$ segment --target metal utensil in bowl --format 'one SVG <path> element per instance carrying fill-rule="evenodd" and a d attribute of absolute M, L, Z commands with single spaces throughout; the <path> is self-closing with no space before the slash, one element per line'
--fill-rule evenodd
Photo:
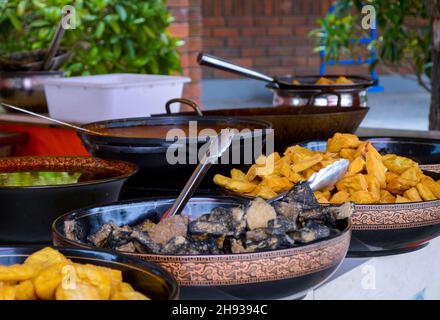
<path fill-rule="evenodd" d="M 50 70 L 53 60 L 53 59 L 57 52 L 65 30 L 62 24 L 62 21 L 65 16 L 66 15 L 62 15 L 60 22 L 58 24 L 57 28 L 55 32 L 48 50 L 47 51 L 43 62 L 42 69 L 43 70 Z"/>
<path fill-rule="evenodd" d="M 4 103 L 0 103 L 1 106 L 17 111 L 18 111 L 37 117 L 56 123 L 72 129 L 78 130 L 86 133 L 99 135 L 103 135 L 103 133 L 98 132 L 89 130 L 84 128 L 55 119 L 24 109 L 8 104 Z"/>
<path fill-rule="evenodd" d="M 349 166 L 350 162 L 346 159 L 341 159 L 331 164 L 324 168 L 314 173 L 307 181 L 313 191 L 320 191 L 332 186 L 344 176 Z M 286 196 L 289 191 L 277 196 L 267 201 L 270 203 L 280 200 Z"/>
<path fill-rule="evenodd" d="M 171 208 L 169 212 L 166 213 L 162 219 L 173 216 L 177 214 L 180 214 L 204 177 L 211 166 L 229 147 L 235 134 L 233 130 L 226 129 L 221 131 L 217 136 L 213 138 L 207 151 L 184 187 Z"/>
<path fill-rule="evenodd" d="M 39 50 L 16 52 L 6 56 L 0 57 L 0 70 L 3 72 L 33 72 L 42 71 L 44 58 L 46 54 L 46 50 L 39 49 Z M 64 49 L 58 49 L 56 56 L 53 57 L 51 65 L 50 70 L 54 71 L 59 69 L 68 59 L 70 57 L 70 53 Z"/>

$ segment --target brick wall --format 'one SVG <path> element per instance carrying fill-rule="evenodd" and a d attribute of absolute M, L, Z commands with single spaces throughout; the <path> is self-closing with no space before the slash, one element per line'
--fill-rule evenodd
<path fill-rule="evenodd" d="M 324 15 L 333 0 L 202 0 L 203 28 L 203 52 L 226 58 L 246 66 L 251 67 L 271 75 L 294 74 L 299 75 L 319 73 L 320 54 L 312 52 L 316 41 L 307 38 L 308 32 L 317 27 L 316 20 Z M 367 74 L 369 69 L 365 66 L 358 66 L 346 68 L 341 66 L 328 67 L 328 73 L 342 74 L 346 73 L 357 74 Z M 203 78 L 217 78 L 234 77 L 233 75 L 203 67 Z"/>
<path fill-rule="evenodd" d="M 183 74 L 191 78 L 193 82 L 185 85 L 183 96 L 187 98 L 199 101 L 200 95 L 201 70 L 196 61 L 197 54 L 202 48 L 202 25 L 201 4 L 202 0 L 167 0 L 167 5 L 175 20 L 170 28 L 170 33 L 185 41 L 185 44 L 179 48 L 181 56 L 181 62 L 183 70 Z"/>

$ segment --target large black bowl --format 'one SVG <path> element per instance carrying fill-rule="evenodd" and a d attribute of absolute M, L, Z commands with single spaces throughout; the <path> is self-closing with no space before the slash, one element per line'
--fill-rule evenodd
<path fill-rule="evenodd" d="M 336 270 L 344 258 L 350 241 L 351 228 L 349 220 L 342 220 L 340 226 L 341 234 L 332 238 L 295 248 L 255 253 L 215 255 L 169 255 L 126 253 L 128 255 L 155 262 L 174 275 L 186 295 L 181 298 L 210 298 L 209 292 L 214 288 L 228 297 L 247 299 L 275 299 L 289 296 L 294 298 L 304 296 L 308 291 L 322 283 Z M 54 244 L 58 246 L 69 246 L 81 248 L 94 248 L 83 241 L 73 241 L 66 238 L 64 231 L 64 221 L 75 219 L 85 228 L 85 233 L 97 231 L 102 224 L 112 221 L 118 225 L 132 225 L 148 218 L 159 222 L 161 217 L 171 206 L 175 199 L 150 199 L 122 202 L 104 206 L 74 211 L 59 218 L 53 223 L 53 234 Z M 223 197 L 196 198 L 191 199 L 184 212 L 192 218 L 199 216 L 218 206 L 231 207 L 244 202 L 233 198 Z"/>
<path fill-rule="evenodd" d="M 153 300 L 174 300 L 179 298 L 179 288 L 175 279 L 166 271 L 157 265 L 143 260 L 125 256 L 120 254 L 96 250 L 89 250 L 66 248 L 55 248 L 68 258 L 77 263 L 97 265 L 122 271 L 124 281 L 132 285 L 134 289 L 144 294 Z M 0 247 L 0 265 L 22 264 L 27 257 L 43 247 Z"/>
<path fill-rule="evenodd" d="M 440 236 L 440 200 L 395 204 L 356 204 L 352 219 L 353 227 L 353 234 L 348 255 L 354 257 L 369 257 L 403 253 L 423 248 L 432 239 Z M 364 137 L 360 139 L 371 141 L 374 147 L 383 154 L 392 153 L 410 158 L 422 165 L 422 169 L 436 180 L 440 179 L 440 166 L 432 164 L 440 162 L 440 140 L 430 139 L 384 137 Z M 327 141 L 309 141 L 300 144 L 314 151 L 325 151 Z"/>
<path fill-rule="evenodd" d="M 73 209 L 117 201 L 124 182 L 138 170 L 135 165 L 121 161 L 109 161 L 88 157 L 17 157 L 0 159 L 0 172 L 12 172 L 36 170 L 41 171 L 66 171 L 85 168 L 89 171 L 98 170 L 110 170 L 116 173 L 114 177 L 66 185 L 23 187 L 0 187 L 0 244 L 16 244 L 51 243 L 50 224 L 60 215 Z"/>
<path fill-rule="evenodd" d="M 395 154 L 413 159 L 420 164 L 440 164 L 440 140 L 435 139 L 402 137 L 371 137 L 368 136 L 359 138 L 362 140 L 369 140 L 377 150 L 382 154 Z M 303 146 L 311 150 L 315 151 L 319 150 L 323 152 L 326 148 L 327 140 L 314 140 L 300 143 Z"/>
<path fill-rule="evenodd" d="M 207 143 L 207 139 L 187 139 L 175 145 L 173 141 L 166 141 L 166 139 L 150 138 L 137 138 L 103 135 L 96 135 L 83 132 L 78 133 L 85 147 L 92 155 L 102 158 L 124 160 L 138 165 L 139 171 L 127 184 L 127 188 L 134 189 L 156 188 L 167 189 L 182 188 L 196 167 L 197 163 L 197 156 L 201 148 Z M 129 128 L 135 126 L 146 125 L 151 126 L 160 125 L 187 126 L 189 121 L 196 121 L 213 128 L 220 123 L 233 128 L 237 126 L 244 127 L 267 129 L 271 129 L 271 124 L 261 120 L 227 117 L 210 117 L 186 116 L 184 117 L 157 117 L 124 119 L 105 121 L 85 125 L 84 128 L 98 132 L 106 128 Z M 227 164 L 222 160 L 211 168 L 202 182 L 202 187 L 213 187 L 212 178 L 217 173 L 225 173 L 238 164 L 244 164 L 246 159 L 250 163 L 253 154 L 259 155 L 263 150 L 267 133 L 263 130 L 241 134 L 233 143 L 222 159 L 235 159 L 234 164 L 229 160 Z M 174 144 L 185 159 L 185 163 L 170 164 L 167 158 L 169 147 Z"/>

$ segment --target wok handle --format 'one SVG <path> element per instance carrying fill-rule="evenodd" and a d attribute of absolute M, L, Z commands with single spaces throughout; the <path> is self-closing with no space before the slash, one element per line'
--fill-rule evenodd
<path fill-rule="evenodd" d="M 274 78 L 268 76 L 253 70 L 234 64 L 226 60 L 207 54 L 199 53 L 197 58 L 197 62 L 202 66 L 206 66 L 221 70 L 254 79 L 271 83 L 275 82 Z"/>
<path fill-rule="evenodd" d="M 175 103 L 181 103 L 186 105 L 190 107 L 196 112 L 198 116 L 203 116 L 203 114 L 198 104 L 195 102 L 191 100 L 183 98 L 176 98 L 168 101 L 165 106 L 166 112 L 169 115 L 173 114 L 172 113 L 171 109 L 171 105 Z"/>

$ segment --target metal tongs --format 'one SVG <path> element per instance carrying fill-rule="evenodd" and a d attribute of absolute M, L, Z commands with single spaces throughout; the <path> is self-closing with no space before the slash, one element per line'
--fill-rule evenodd
<path fill-rule="evenodd" d="M 346 159 L 341 159 L 334 162 L 328 166 L 314 173 L 307 181 L 310 187 L 314 191 L 321 191 L 336 184 L 345 174 L 349 166 L 349 161 Z M 290 192 L 288 191 L 268 200 L 267 202 L 271 203 L 282 199 Z"/>
<path fill-rule="evenodd" d="M 211 142 L 207 151 L 179 195 L 169 211 L 165 213 L 161 219 L 161 221 L 167 217 L 171 217 L 177 214 L 180 214 L 204 177 L 211 166 L 230 146 L 235 135 L 235 130 L 231 129 L 223 129 L 219 134 L 211 139 Z"/>

